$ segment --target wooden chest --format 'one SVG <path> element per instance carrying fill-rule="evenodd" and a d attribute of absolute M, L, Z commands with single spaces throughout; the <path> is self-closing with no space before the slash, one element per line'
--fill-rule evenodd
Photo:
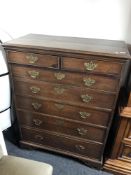
<path fill-rule="evenodd" d="M 22 144 L 45 149 L 69 155 L 80 159 L 91 165 L 98 167 L 102 165 L 104 151 L 106 142 L 119 95 L 120 91 L 126 82 L 126 77 L 129 70 L 130 58 L 128 51 L 124 42 L 92 39 L 76 38 L 38 35 L 34 34 L 30 34 L 3 44 L 6 52 L 10 70 L 10 75 L 12 82 L 13 94 L 21 138 L 20 143 Z"/>

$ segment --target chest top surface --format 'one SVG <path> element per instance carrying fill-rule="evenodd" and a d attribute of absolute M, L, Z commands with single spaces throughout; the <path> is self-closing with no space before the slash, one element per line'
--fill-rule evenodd
<path fill-rule="evenodd" d="M 124 41 L 109 40 L 99 39 L 93 39 L 83 38 L 73 37 L 53 36 L 44 35 L 38 34 L 28 34 L 28 35 L 9 41 L 3 44 L 4 47 L 7 48 L 30 48 L 49 50 L 55 51 L 70 52 L 86 54 L 103 55 L 116 57 L 123 58 L 130 58 L 130 54 L 129 53 L 126 45 Z"/>

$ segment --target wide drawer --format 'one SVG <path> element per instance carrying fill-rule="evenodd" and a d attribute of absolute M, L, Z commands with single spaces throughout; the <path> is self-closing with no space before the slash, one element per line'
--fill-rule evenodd
<path fill-rule="evenodd" d="M 44 131 L 38 131 L 34 129 L 31 129 L 21 128 L 22 139 L 25 141 L 31 142 L 36 144 L 40 144 L 48 147 L 48 146 L 53 148 L 56 149 L 64 150 L 67 152 L 73 152 L 71 153 L 82 155 L 86 157 L 86 156 L 94 159 L 98 159 L 101 160 L 102 149 L 103 145 L 94 143 L 81 141 L 74 139 L 70 138 L 61 136 L 62 135 L 55 135 L 55 134 Z"/>
<path fill-rule="evenodd" d="M 15 65 L 15 64 L 11 66 L 11 69 L 13 76 L 22 77 L 27 78 L 33 80 L 39 80 L 52 82 L 66 84 L 74 85 L 79 86 L 95 89 L 107 91 L 114 92 L 116 92 L 118 88 L 119 84 L 119 79 L 116 79 L 112 77 L 103 76 L 95 75 L 88 73 L 73 73 L 69 72 L 61 71 L 45 70 L 38 68 L 34 68 L 23 66 Z"/>
<path fill-rule="evenodd" d="M 103 143 L 106 135 L 106 129 L 104 128 L 95 127 L 80 123 L 67 120 L 65 120 L 61 118 L 44 115 L 38 114 L 39 113 L 34 113 L 22 111 L 17 111 L 18 116 L 20 124 L 23 125 L 36 128 L 47 130 L 54 132 L 60 133 L 77 137 L 81 139 L 83 139 L 82 138 L 99 142 Z"/>
<path fill-rule="evenodd" d="M 91 72 L 98 73 L 111 74 L 115 75 L 120 76 L 122 68 L 122 64 L 118 62 L 114 62 L 102 60 L 98 60 L 99 58 L 96 59 L 92 56 L 87 56 L 87 59 L 81 59 L 69 57 L 64 57 L 62 60 L 62 69 L 68 70 L 72 70 L 86 72 Z"/>
<path fill-rule="evenodd" d="M 64 85 L 51 83 L 46 82 L 42 82 L 36 81 L 38 82 L 31 81 L 29 82 L 25 80 L 21 81 L 15 80 L 14 83 L 15 88 L 15 92 L 17 95 L 21 95 L 21 94 L 30 96 L 39 97 L 48 98 L 56 100 L 61 100 L 65 102 L 80 105 L 86 106 L 91 106 L 105 108 L 112 109 L 113 105 L 114 107 L 115 98 L 115 94 L 104 93 L 102 92 L 97 92 L 97 91 L 85 88 L 80 88 L 80 87 Z"/>
<path fill-rule="evenodd" d="M 9 51 L 8 54 L 8 58 L 9 62 L 13 63 L 24 64 L 33 65 L 43 67 L 54 68 L 58 68 L 58 58 L 57 56 L 47 55 L 37 54 L 31 53 L 19 52 L 15 52 Z"/>
<path fill-rule="evenodd" d="M 102 126 L 108 126 L 108 125 L 110 122 L 110 118 L 111 114 L 108 112 L 100 111 L 88 108 L 85 108 L 59 103 L 33 98 L 24 97 L 20 96 L 16 96 L 16 104 L 17 108 L 25 109 L 33 112 L 37 112 L 52 115 L 57 116 L 68 119 L 71 119 L 75 121 L 81 121 L 79 122 L 89 123 Z"/>

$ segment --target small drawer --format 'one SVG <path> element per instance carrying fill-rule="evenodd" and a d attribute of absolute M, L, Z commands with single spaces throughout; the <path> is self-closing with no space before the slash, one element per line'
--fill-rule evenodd
<path fill-rule="evenodd" d="M 122 68 L 122 64 L 118 62 L 119 63 L 115 62 L 108 61 L 102 60 L 104 61 L 99 61 L 98 58 L 96 59 L 93 57 L 87 56 L 87 59 L 82 59 L 74 58 L 64 57 L 62 60 L 62 69 L 67 70 L 86 72 L 102 73 L 107 74 L 111 74 L 115 75 L 120 76 Z"/>
<path fill-rule="evenodd" d="M 50 132 L 42 131 L 38 131 L 34 129 L 31 129 L 21 128 L 22 136 L 22 140 L 30 142 L 37 144 L 40 144 L 48 147 L 48 146 L 53 149 L 53 148 L 67 151 L 75 154 L 82 155 L 86 157 L 88 157 L 100 160 L 101 159 L 102 149 L 103 146 L 100 144 L 98 144 L 90 142 L 85 142 L 70 138 L 61 136 L 62 135 L 56 135 Z"/>
<path fill-rule="evenodd" d="M 19 121 L 21 125 L 27 126 L 39 129 L 42 129 L 50 131 L 64 134 L 77 137 L 81 139 L 83 138 L 86 139 L 98 142 L 103 143 L 106 135 L 106 129 L 104 128 L 102 128 L 90 126 L 76 122 L 65 120 L 64 119 L 55 117 L 38 114 L 29 112 L 19 111 L 18 110 L 18 115 Z"/>
<path fill-rule="evenodd" d="M 32 68 L 24 66 L 14 65 L 13 66 L 12 64 L 11 69 L 13 76 L 20 77 L 22 77 L 33 80 L 39 80 L 53 82 L 57 83 L 73 85 L 85 87 L 89 88 L 94 89 L 102 90 L 112 92 L 116 92 L 119 86 L 119 79 L 105 76 L 102 76 L 90 74 L 76 73 L 71 73 L 63 71 L 53 71 L 45 70 L 38 68 Z"/>
<path fill-rule="evenodd" d="M 54 68 L 58 68 L 58 58 L 57 56 L 47 55 L 37 54 L 31 53 L 19 52 L 15 52 L 9 51 L 8 54 L 8 61 L 12 63 L 25 64 L 29 65 L 33 65 L 43 67 Z"/>
<path fill-rule="evenodd" d="M 59 103 L 33 98 L 24 97 L 20 96 L 16 96 L 16 104 L 17 108 L 25 109 L 34 112 L 40 112 L 40 113 L 52 115 L 61 117 L 67 119 L 72 119 L 72 120 L 81 122 L 94 124 L 96 125 L 103 126 L 107 127 L 109 123 L 111 114 L 108 112 L 100 111 L 88 108 L 85 108 Z M 36 106 L 34 105 L 32 103 L 36 103 Z"/>
<path fill-rule="evenodd" d="M 103 108 L 112 109 L 113 106 L 115 101 L 115 94 L 104 93 L 102 92 L 97 92 L 94 90 L 72 86 L 44 82 L 35 82 L 33 81 L 29 83 L 29 82 L 25 80 L 21 81 L 17 80 L 19 81 L 14 81 L 15 92 L 17 95 L 21 95 L 21 94 L 30 96 L 39 97 L 48 98 L 56 100 L 63 100 L 61 101 L 71 104 L 69 103 L 76 105 L 81 105 L 86 107 L 91 106 Z"/>
<path fill-rule="evenodd" d="M 131 145 L 129 146 L 130 145 L 125 145 L 125 143 L 122 149 L 122 152 L 121 157 L 125 159 L 130 159 L 131 161 Z"/>

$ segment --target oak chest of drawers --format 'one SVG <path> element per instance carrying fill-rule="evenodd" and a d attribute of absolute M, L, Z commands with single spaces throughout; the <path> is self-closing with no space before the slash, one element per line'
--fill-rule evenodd
<path fill-rule="evenodd" d="M 80 159 L 94 166 L 99 167 L 102 165 L 104 151 L 106 142 L 119 95 L 121 89 L 126 82 L 126 78 L 129 68 L 130 62 L 130 58 L 125 42 L 78 38 L 62 37 L 38 35 L 34 34 L 30 34 L 28 35 L 2 44 L 6 51 L 8 63 L 9 65 L 16 111 L 21 137 L 20 143 L 26 145 L 45 149 L 69 155 Z"/>

